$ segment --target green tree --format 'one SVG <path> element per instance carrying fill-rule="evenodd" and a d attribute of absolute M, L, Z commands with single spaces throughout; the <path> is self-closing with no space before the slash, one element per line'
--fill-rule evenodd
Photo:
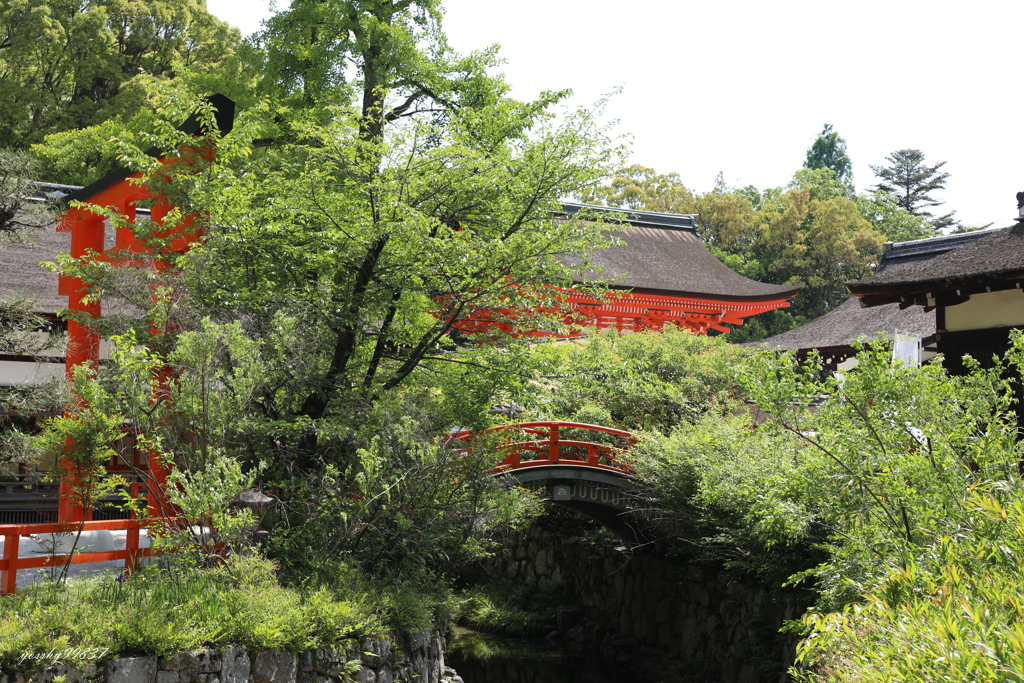
<path fill-rule="evenodd" d="M 63 267 L 152 313 L 134 324 L 139 342 L 181 369 L 181 387 L 210 387 L 210 410 L 189 402 L 181 422 L 168 417 L 152 426 L 171 452 L 193 453 L 208 439 L 212 449 L 254 468 L 265 461 L 261 485 L 289 490 L 289 515 L 281 520 L 278 553 L 292 578 L 356 557 L 375 574 L 426 566 L 443 573 L 449 560 L 474 549 L 482 517 L 506 520 L 500 500 L 529 500 L 517 492 L 503 498 L 481 479 L 482 461 L 470 467 L 436 439 L 456 425 L 473 428 L 494 422 L 487 410 L 530 375 L 526 342 L 483 333 L 467 340 L 457 326 L 486 314 L 515 325 L 563 325 L 564 307 L 554 286 L 568 284 L 571 273 L 556 255 L 588 252 L 602 242 L 600 222 L 555 219 L 561 197 L 577 195 L 612 168 L 618 152 L 588 110 L 552 112 L 564 93 L 545 93 L 535 103 L 512 100 L 502 79 L 487 75 L 496 58 L 492 50 L 461 57 L 450 50 L 440 32 L 437 2 L 324 2 L 335 22 L 347 22 L 348 37 L 319 31 L 317 3 L 294 2 L 262 35 L 270 57 L 289 67 L 269 96 L 240 116 L 232 133 L 218 141 L 215 159 L 196 154 L 197 141 L 165 127 L 159 141 L 174 163 L 165 167 L 137 146 L 123 145 L 125 158 L 182 209 L 159 225 L 135 225 L 135 234 L 159 247 L 165 229 L 191 214 L 205 236 L 170 268 L 140 267 L 135 278 L 86 259 Z M 193 444 L 177 434 L 191 433 L 203 414 L 210 420 Z M 352 69 L 330 64 L 344 57 Z"/>
<path fill-rule="evenodd" d="M 799 286 L 803 288 L 790 309 L 773 311 L 751 320 L 735 332 L 737 342 L 754 341 L 768 335 L 781 333 L 831 310 L 849 296 L 844 283 L 868 275 L 880 252 L 884 236 L 861 213 L 862 200 L 853 201 L 850 189 L 828 166 L 799 169 L 788 186 L 760 191 L 752 187 L 737 189 L 729 187 L 720 173 L 712 191 L 695 195 L 684 188 L 676 174 L 661 175 L 646 167 L 636 166 L 620 170 L 614 182 L 593 192 L 592 197 L 611 204 L 656 211 L 670 210 L 697 214 L 698 232 L 714 255 L 739 274 L 758 281 Z M 913 224 L 917 220 L 883 204 L 865 203 L 881 226 L 898 233 L 899 226 Z"/>
<path fill-rule="evenodd" d="M 693 208 L 694 196 L 683 184 L 677 173 L 659 174 L 653 169 L 636 164 L 631 166 L 618 169 L 610 182 L 606 185 L 598 185 L 582 196 L 584 202 L 623 208 L 670 213 L 691 213 Z"/>
<path fill-rule="evenodd" d="M 890 166 L 870 166 L 880 181 L 875 188 L 896 196 L 900 208 L 915 216 L 927 217 L 936 230 L 953 225 L 953 212 L 935 218 L 928 209 L 939 206 L 945 203 L 932 198 L 931 193 L 944 189 L 949 173 L 939 171 L 947 162 L 941 162 L 931 165 L 925 164 L 925 154 L 920 150 L 905 149 L 896 151 L 886 158 Z"/>
<path fill-rule="evenodd" d="M 900 206 L 897 197 L 882 190 L 877 190 L 873 193 L 857 196 L 856 202 L 861 214 L 887 241 L 898 242 L 915 240 L 934 236 L 934 228 L 925 217 L 913 215 Z"/>
<path fill-rule="evenodd" d="M 800 285 L 803 289 L 792 305 L 792 313 L 810 319 L 823 315 L 849 297 L 844 282 L 868 275 L 881 250 L 882 238 L 861 215 L 855 203 L 843 195 L 843 187 L 836 180 L 830 169 L 805 170 L 798 172 L 788 190 L 765 201 L 758 215 L 758 240 L 755 247 L 757 260 L 763 263 L 771 281 L 783 284 Z"/>
<path fill-rule="evenodd" d="M 754 220 L 755 210 L 750 197 L 729 187 L 726 183 L 723 174 L 719 173 L 713 190 L 702 195 L 695 196 L 692 201 L 693 212 L 698 214 L 697 222 L 702 239 L 707 243 L 728 253 L 742 253 L 749 245 L 750 236 L 749 227 Z M 757 278 L 745 272 L 747 276 Z"/>
<path fill-rule="evenodd" d="M 847 188 L 849 197 L 854 194 L 852 163 L 846 149 L 846 140 L 834 131 L 831 124 L 826 124 L 808 150 L 803 167 L 809 169 L 829 168 L 834 172 L 835 178 Z"/>
<path fill-rule="evenodd" d="M 45 136 L 99 125 L 108 120 L 128 120 L 142 108 L 152 108 L 152 98 L 142 96 L 153 81 L 165 84 L 186 73 L 200 81 L 218 81 L 218 71 L 228 71 L 241 37 L 237 30 L 211 16 L 202 0 L 14 0 L 0 4 L 0 146 L 24 149 L 43 140 Z M 62 177 L 60 153 L 53 153 L 51 165 L 40 170 L 58 182 L 81 182 L 81 178 Z M 107 128 L 102 131 L 104 141 L 121 130 Z"/>
<path fill-rule="evenodd" d="M 848 297 L 844 282 L 867 275 L 881 250 L 882 238 L 861 215 L 856 204 L 847 197 L 847 189 L 829 168 L 799 170 L 788 187 L 767 190 L 759 196 L 758 210 L 754 211 L 750 203 L 751 192 L 730 190 L 720 183 L 716 190 L 697 199 L 697 206 L 707 206 L 709 216 L 702 233 L 714 253 L 729 266 L 745 276 L 771 283 L 797 285 L 803 288 L 790 309 L 760 316 L 756 327 L 764 332 L 778 333 L 825 313 Z M 745 341 L 754 340 L 755 326 L 737 336 Z M 721 215 L 730 217 L 729 221 L 719 221 Z M 732 207 L 720 214 L 721 207 Z"/>
<path fill-rule="evenodd" d="M 828 562 L 790 579 L 791 583 L 814 575 L 821 593 L 816 610 L 804 619 L 807 637 L 799 648 L 797 661 L 805 681 L 999 680 L 1021 669 L 1020 649 L 1022 516 L 1024 505 L 1019 473 L 1022 446 L 1014 413 L 1014 388 L 1004 377 L 1018 374 L 1024 348 L 1017 336 L 1003 366 L 987 370 L 976 368 L 966 377 L 950 377 L 936 364 L 917 368 L 894 364 L 885 344 L 877 343 L 859 353 L 860 364 L 840 382 L 821 380 L 792 366 L 792 358 L 761 357 L 750 365 L 748 390 L 775 425 L 804 445 L 791 458 L 795 470 L 810 474 L 802 491 L 811 495 L 769 506 L 773 512 L 793 511 L 797 520 L 811 512 L 812 525 L 828 530 Z M 808 396 L 827 397 L 813 410 L 804 402 Z M 744 481 L 751 490 L 765 488 Z M 812 471 L 804 467 L 817 459 Z"/>

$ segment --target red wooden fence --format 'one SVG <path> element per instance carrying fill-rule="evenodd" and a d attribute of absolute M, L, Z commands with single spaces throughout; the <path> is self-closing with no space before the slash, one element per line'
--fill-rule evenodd
<path fill-rule="evenodd" d="M 3 555 L 0 559 L 0 594 L 13 594 L 17 590 L 17 570 L 58 566 L 64 565 L 68 560 L 68 554 L 57 554 L 34 557 L 19 557 L 20 538 L 41 534 L 62 533 L 77 535 L 80 525 L 84 524 L 83 531 L 107 530 L 126 530 L 126 547 L 122 550 L 98 552 L 76 552 L 70 557 L 71 564 L 79 564 L 123 560 L 126 573 L 137 570 L 139 558 L 156 554 L 152 548 L 139 548 L 140 530 L 153 525 L 152 520 L 123 519 L 119 520 L 40 524 L 0 525 L 0 538 L 4 539 Z"/>

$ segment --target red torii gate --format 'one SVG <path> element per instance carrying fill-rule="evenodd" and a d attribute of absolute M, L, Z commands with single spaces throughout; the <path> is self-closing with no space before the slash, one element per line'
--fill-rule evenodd
<path fill-rule="evenodd" d="M 70 255 L 75 258 L 89 258 L 122 266 L 131 261 L 131 254 L 152 254 L 150 247 L 136 236 L 130 227 L 117 227 L 112 245 L 108 247 L 106 218 L 96 211 L 107 209 L 124 216 L 130 225 L 136 221 L 138 202 L 153 201 L 149 218 L 160 226 L 173 207 L 160 192 L 138 183 L 143 174 L 118 168 L 97 181 L 64 197 L 62 203 L 80 202 L 89 205 L 69 207 L 57 224 L 57 231 L 71 233 Z M 100 336 L 96 327 L 87 321 L 101 318 L 103 306 L 99 300 L 85 301 L 89 284 L 76 277 L 59 274 L 58 294 L 68 297 L 68 339 L 66 355 L 66 373 L 70 379 L 76 367 L 85 364 L 96 366 L 100 360 Z M 202 236 L 192 228 L 192 220 L 187 217 L 178 224 L 169 228 L 166 237 L 171 238 L 162 253 L 183 253 Z M 71 500 L 69 483 L 61 481 L 58 508 L 58 523 L 91 519 L 92 511 L 82 509 Z M 235 102 L 219 93 L 207 99 L 214 110 L 216 123 L 221 135 L 229 133 L 233 126 Z M 178 128 L 180 132 L 195 136 L 203 135 L 203 121 L 197 112 Z M 167 472 L 151 453 L 147 462 L 153 481 L 162 488 Z M 150 490 L 148 497 L 151 512 L 161 517 L 165 506 L 160 492 Z M 189 152 L 208 158 L 213 154 L 213 145 Z M 149 155 L 158 157 L 165 166 L 174 163 L 156 150 L 150 150 Z M 160 268 L 165 266 L 157 259 L 154 266 Z M 61 467 L 70 468 L 70 463 L 64 462 Z"/>

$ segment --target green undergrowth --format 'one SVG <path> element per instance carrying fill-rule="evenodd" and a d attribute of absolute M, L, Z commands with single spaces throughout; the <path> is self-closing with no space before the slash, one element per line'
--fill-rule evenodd
<path fill-rule="evenodd" d="M 540 636 L 549 631 L 556 616 L 556 608 L 572 599 L 563 587 L 537 588 L 533 586 L 497 581 L 470 586 L 459 595 L 456 615 L 458 623 L 471 628 L 492 634 L 511 636 Z"/>
<path fill-rule="evenodd" d="M 811 683 L 839 683 L 845 681 L 1024 681 L 1024 495 L 1018 482 L 999 482 L 977 487 L 966 499 L 961 529 L 957 533 L 939 537 L 923 552 L 891 562 L 888 571 L 864 592 L 863 598 L 834 613 L 811 613 L 802 620 L 810 632 L 799 648 L 798 664 L 814 663 L 799 680 Z"/>
<path fill-rule="evenodd" d="M 401 592 L 385 600 L 369 584 L 344 593 L 323 587 L 303 591 L 278 584 L 273 565 L 262 557 L 233 558 L 227 565 L 213 570 L 168 571 L 152 566 L 127 579 L 118 580 L 111 576 L 73 580 L 65 584 L 39 584 L 0 599 L 0 666 L 12 666 L 32 655 L 75 648 L 93 651 L 94 660 L 117 655 L 166 654 L 200 647 L 233 644 L 256 649 L 277 649 L 293 651 L 337 644 L 348 638 L 387 631 L 389 617 L 401 613 Z"/>

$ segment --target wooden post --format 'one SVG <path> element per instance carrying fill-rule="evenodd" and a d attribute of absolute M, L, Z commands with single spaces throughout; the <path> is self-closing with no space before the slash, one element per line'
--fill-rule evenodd
<path fill-rule="evenodd" d="M 160 461 L 160 459 L 156 453 L 150 453 L 148 462 L 151 481 L 151 485 L 147 485 L 147 509 L 150 517 L 165 517 L 174 516 L 174 506 L 167 500 L 166 493 L 168 470 Z"/>
<path fill-rule="evenodd" d="M 12 594 L 16 592 L 17 578 L 17 560 L 19 555 L 20 537 L 19 533 L 14 533 L 5 536 L 4 553 L 3 558 L 5 562 L 5 567 L 0 573 L 0 594 Z"/>
<path fill-rule="evenodd" d="M 550 446 L 549 447 L 549 460 L 553 463 L 558 463 L 559 461 L 560 450 L 559 441 L 559 429 L 558 425 L 551 425 L 549 433 Z"/>
<path fill-rule="evenodd" d="M 140 528 L 136 525 L 129 526 L 126 535 L 126 546 L 127 556 L 125 559 L 125 575 L 129 575 L 135 572 L 138 568 L 139 550 Z"/>
<path fill-rule="evenodd" d="M 68 340 L 66 354 L 66 376 L 71 379 L 76 367 L 83 364 L 97 366 L 99 361 L 99 335 L 96 329 L 74 316 L 87 316 L 98 320 L 101 315 L 100 301 L 85 303 L 84 282 L 78 278 L 60 275 L 57 293 L 68 296 L 68 308 L 71 313 L 68 320 Z M 68 211 L 58 226 L 58 231 L 71 232 L 71 256 L 78 258 L 84 257 L 91 251 L 102 253 L 104 249 L 104 235 L 105 227 L 103 218 L 82 208 L 76 208 Z M 65 459 L 58 466 L 63 469 L 58 502 L 58 522 L 74 522 L 86 520 L 92 514 L 70 500 L 73 483 L 76 473 L 74 464 Z"/>

